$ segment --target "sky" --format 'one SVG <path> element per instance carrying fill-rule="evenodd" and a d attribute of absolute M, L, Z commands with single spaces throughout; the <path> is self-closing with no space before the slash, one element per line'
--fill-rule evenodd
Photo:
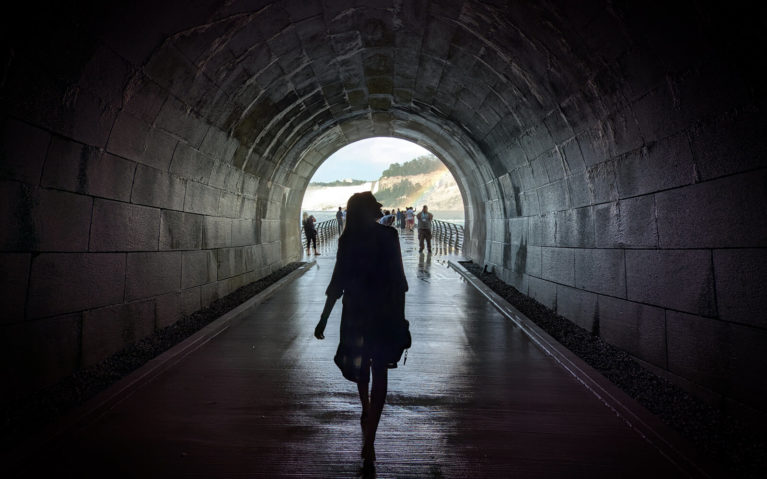
<path fill-rule="evenodd" d="M 342 179 L 352 179 L 373 181 L 379 179 L 381 173 L 393 163 L 403 163 L 417 157 L 430 154 L 428 150 L 414 143 L 404 140 L 387 137 L 377 137 L 354 142 L 340 149 L 329 157 L 318 169 L 312 178 L 310 182 L 330 182 Z"/>

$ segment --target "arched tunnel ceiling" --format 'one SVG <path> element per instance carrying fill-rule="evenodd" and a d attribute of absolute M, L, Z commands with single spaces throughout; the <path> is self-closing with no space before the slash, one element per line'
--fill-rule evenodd
<path fill-rule="evenodd" d="M 220 11 L 208 22 L 171 35 L 143 68 L 144 74 L 179 97 L 187 106 L 241 142 L 233 163 L 261 177 L 260 158 L 279 163 L 289 147 L 312 132 L 340 126 L 348 142 L 367 135 L 396 134 L 395 117 L 427 116 L 466 132 L 491 156 L 500 143 L 507 147 L 509 138 L 520 138 L 524 132 L 556 112 L 556 106 L 584 86 L 599 66 L 599 57 L 577 49 L 585 44 L 573 30 L 579 23 L 572 15 L 595 15 L 584 11 L 566 12 L 552 6 L 512 8 L 469 2 L 447 5 L 422 2 L 372 2 L 365 6 L 332 7 L 334 2 L 298 9 L 276 2 L 248 12 Z M 551 121 L 578 123 L 583 116 L 600 113 L 577 111 L 578 117 L 560 118 Z"/>

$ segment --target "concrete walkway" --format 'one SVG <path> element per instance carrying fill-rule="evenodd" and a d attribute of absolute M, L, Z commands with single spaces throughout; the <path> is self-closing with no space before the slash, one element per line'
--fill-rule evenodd
<path fill-rule="evenodd" d="M 97 418 L 43 452 L 24 470 L 27 476 L 55 473 L 57 477 L 261 477 L 359 477 L 361 461 L 360 409 L 355 384 L 344 380 L 332 360 L 337 345 L 341 306 L 340 301 L 331 315 L 324 342 L 311 336 L 324 304 L 324 292 L 333 269 L 334 256 L 327 246 L 313 268 L 275 293 L 268 300 L 241 313 L 240 320 L 137 388 Z M 524 332 L 489 303 L 487 299 L 446 265 L 445 254 L 419 255 L 411 233 L 402 234 L 403 257 L 410 288 L 407 298 L 407 316 L 411 322 L 413 342 L 406 364 L 390 372 L 389 393 L 376 444 L 378 477 L 478 478 L 619 477 L 682 477 L 686 476 L 584 386 L 533 343 Z"/>

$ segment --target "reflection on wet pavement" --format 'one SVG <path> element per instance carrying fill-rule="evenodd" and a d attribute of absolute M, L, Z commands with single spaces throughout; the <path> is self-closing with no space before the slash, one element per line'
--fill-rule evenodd
<path fill-rule="evenodd" d="M 55 465 L 56 472 L 108 477 L 360 477 L 361 434 L 356 386 L 343 378 L 332 360 L 338 342 L 341 302 L 331 314 L 324 342 L 311 336 L 324 304 L 324 292 L 334 268 L 334 244 L 322 245 L 316 266 L 261 304 L 245 312 L 244 319 L 160 374 L 53 451 L 38 466 Z M 414 340 L 407 363 L 390 372 L 389 392 L 376 443 L 378 477 L 666 477 L 676 475 L 671 465 L 589 392 L 545 355 L 446 264 L 448 252 L 436 247 L 433 255 L 418 254 L 415 233 L 401 234 L 403 261 L 410 286 L 405 307 Z"/>

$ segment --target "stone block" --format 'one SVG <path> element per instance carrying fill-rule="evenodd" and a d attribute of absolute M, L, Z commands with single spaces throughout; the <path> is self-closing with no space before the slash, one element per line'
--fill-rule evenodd
<path fill-rule="evenodd" d="M 733 249 L 731 250 L 714 250 L 714 266 L 716 289 L 716 298 L 719 316 L 721 320 L 750 325 L 758 328 L 767 329 L 767 268 L 767 252 L 763 249 Z"/>
<path fill-rule="evenodd" d="M 556 312 L 587 331 L 593 331 L 597 314 L 597 295 L 593 293 L 562 285 L 557 283 L 556 287 L 557 303 Z"/>
<path fill-rule="evenodd" d="M 258 222 L 254 220 L 234 220 L 232 224 L 232 246 L 242 246 L 256 244 L 259 240 L 259 232 L 260 230 Z"/>
<path fill-rule="evenodd" d="M 224 191 L 220 191 L 219 210 L 219 215 L 230 218 L 239 218 L 243 202 L 244 197 L 238 194 L 231 193 Z"/>
<path fill-rule="evenodd" d="M 602 294 L 622 298 L 626 298 L 626 282 L 624 250 L 616 249 L 575 249 L 574 253 L 575 259 L 575 287 Z"/>
<path fill-rule="evenodd" d="M 707 180 L 763 167 L 767 161 L 765 156 L 764 141 L 765 136 L 763 115 L 759 112 L 748 112 L 733 116 L 727 115 L 710 123 L 693 129 L 690 135 L 692 148 L 698 173 L 703 180 Z"/>
<path fill-rule="evenodd" d="M 27 316 L 34 318 L 84 310 L 122 302 L 125 288 L 125 271 L 126 261 L 124 253 L 56 253 L 52 254 L 42 254 L 33 258 L 31 267 L 29 293 L 27 305 Z"/>
<path fill-rule="evenodd" d="M 550 182 L 546 168 L 546 166 L 542 158 L 540 158 L 530 161 L 530 167 L 534 183 L 534 187 L 538 188 L 545 185 L 549 184 Z"/>
<path fill-rule="evenodd" d="M 209 185 L 223 190 L 234 191 L 238 191 L 242 188 L 243 176 L 242 170 L 225 163 L 220 162 L 216 162 L 213 167 L 208 183 Z"/>
<path fill-rule="evenodd" d="M 574 209 L 559 212 L 555 214 L 556 230 L 555 241 L 557 246 L 582 247 L 591 247 L 595 246 L 595 225 L 593 207 L 586 207 L 582 208 Z"/>
<path fill-rule="evenodd" d="M 663 139 L 626 155 L 619 159 L 616 167 L 619 197 L 624 198 L 632 197 L 694 183 L 695 177 L 692 155 L 686 135 L 677 136 Z"/>
<path fill-rule="evenodd" d="M 204 217 L 200 215 L 168 210 L 162 210 L 160 217 L 160 229 L 159 250 L 192 250 L 201 248 L 202 242 L 203 221 Z"/>
<path fill-rule="evenodd" d="M 47 386 L 51 386 L 76 370 L 80 363 L 81 313 L 76 313 L 31 321 L 25 321 L 3 327 L 0 337 L 0 362 L 4 386 L 0 395 L 0 400 L 19 400 Z"/>
<path fill-rule="evenodd" d="M 162 328 L 174 324 L 183 316 L 182 309 L 182 292 L 174 292 L 155 297 L 156 328 Z"/>
<path fill-rule="evenodd" d="M 732 363 L 731 324 L 717 320 L 680 312 L 666 311 L 666 319 L 668 358 L 668 368 L 672 372 L 713 390 L 726 391 L 730 381 Z"/>
<path fill-rule="evenodd" d="M 528 277 L 528 295 L 532 298 L 553 311 L 556 310 L 557 304 L 557 284 L 532 276 Z"/>
<path fill-rule="evenodd" d="M 708 316 L 716 316 L 711 252 L 702 250 L 626 250 L 626 268 L 627 298 L 630 300 L 682 311 Z"/>
<path fill-rule="evenodd" d="M 542 279 L 550 280 L 554 282 L 571 286 L 575 285 L 574 260 L 574 250 L 569 248 L 559 248 L 541 247 L 542 259 Z"/>
<path fill-rule="evenodd" d="M 220 280 L 233 277 L 244 273 L 246 269 L 246 263 L 243 248 L 225 248 L 217 250 L 217 279 Z"/>
<path fill-rule="evenodd" d="M 579 208 L 593 204 L 592 203 L 591 193 L 587 176 L 586 171 L 581 171 L 571 175 L 566 178 L 568 192 L 570 200 L 570 206 L 573 208 Z"/>
<path fill-rule="evenodd" d="M 38 193 L 39 204 L 35 207 L 34 214 L 35 233 L 37 241 L 37 248 L 41 251 L 86 251 L 88 247 L 88 234 L 93 204 L 93 199 L 87 196 L 54 190 L 41 189 Z"/>
<path fill-rule="evenodd" d="M 761 408 L 764 404 L 764 400 L 767 395 L 767 381 L 764 381 L 764 353 L 767 342 L 767 331 L 747 326 L 730 324 L 731 349 L 729 375 L 731 387 L 730 391 L 733 397 L 756 408 Z"/>
<path fill-rule="evenodd" d="M 270 266 L 281 262 L 281 243 L 278 241 L 272 243 L 264 244 L 263 250 L 265 260 L 265 264 L 270 265 Z"/>
<path fill-rule="evenodd" d="M 213 158 L 217 161 L 219 165 L 224 164 L 229 164 L 236 149 L 239 143 L 236 139 L 229 137 L 228 133 L 212 126 L 207 132 L 200 147 L 200 151 Z"/>
<path fill-rule="evenodd" d="M 207 183 L 210 179 L 214 164 L 213 160 L 195 149 L 184 143 L 179 143 L 174 151 L 170 168 L 170 173 L 182 178 L 201 183 Z"/>
<path fill-rule="evenodd" d="M 127 253 L 125 297 L 127 301 L 150 297 L 179 290 L 181 281 L 182 252 L 155 252 L 153 253 Z"/>
<path fill-rule="evenodd" d="M 197 182 L 189 181 L 187 185 L 184 203 L 184 211 L 208 215 L 217 215 L 219 211 L 220 190 Z"/>
<path fill-rule="evenodd" d="M 83 312 L 82 341 L 82 358 L 83 366 L 88 367 L 96 364 L 128 346 L 152 334 L 155 329 L 156 318 L 155 313 L 155 302 L 151 300 L 106 307 L 89 311 Z"/>
<path fill-rule="evenodd" d="M 160 209 L 107 200 L 96 199 L 94 203 L 93 217 L 91 226 L 89 247 L 90 251 L 157 251 L 158 243 L 160 224 Z"/>
<path fill-rule="evenodd" d="M 215 301 L 226 296 L 227 293 L 224 291 L 225 285 L 225 281 L 220 281 L 206 284 L 201 286 L 201 302 L 202 308 L 208 307 Z"/>
<path fill-rule="evenodd" d="M 185 317 L 198 311 L 202 308 L 201 299 L 201 286 L 190 288 L 182 291 L 181 308 L 182 313 Z"/>
<path fill-rule="evenodd" d="M 538 277 L 540 277 L 542 273 L 542 248 L 538 246 L 534 246 L 528 245 L 526 249 L 527 249 L 527 253 L 526 266 L 527 274 Z"/>
<path fill-rule="evenodd" d="M 553 213 L 548 215 L 538 216 L 534 216 L 530 218 L 530 228 L 529 237 L 530 245 L 543 246 L 554 246 L 556 243 L 556 217 Z"/>
<path fill-rule="evenodd" d="M 15 180 L 34 185 L 39 183 L 51 137 L 48 132 L 6 117 L 2 125 L 2 130 L 0 138 L 0 158 L 2 158 L 2 168 L 0 168 L 0 179 Z"/>
<path fill-rule="evenodd" d="M 183 252 L 181 288 L 185 289 L 207 283 L 216 280 L 217 270 L 215 253 L 210 250 L 204 250 L 200 251 Z"/>
<path fill-rule="evenodd" d="M 33 212 L 38 201 L 36 189 L 25 184 L 14 181 L 0 181 L 0 216 L 4 221 L 4 227 L 0 229 L 0 249 L 14 251 L 32 250 L 36 248 L 37 236 Z"/>
<path fill-rule="evenodd" d="M 538 195 L 536 191 L 532 191 L 530 192 L 524 192 L 520 193 L 519 197 L 519 201 L 521 213 L 522 216 L 529 216 L 536 215 L 540 214 L 540 209 Z"/>
<path fill-rule="evenodd" d="M 282 225 L 280 221 L 276 220 L 261 220 L 261 237 L 263 242 L 268 243 L 281 240 L 281 229 Z"/>
<path fill-rule="evenodd" d="M 540 211 L 544 213 L 564 210 L 568 208 L 569 204 L 567 192 L 567 183 L 562 178 L 550 184 L 543 186 L 537 190 L 539 199 Z"/>
<path fill-rule="evenodd" d="M 540 158 L 546 169 L 548 178 L 550 182 L 554 182 L 563 179 L 565 175 L 564 163 L 558 149 L 554 148 L 544 153 Z"/>
<path fill-rule="evenodd" d="M 156 128 L 152 128 L 147 134 L 145 151 L 138 161 L 143 164 L 163 171 L 169 171 L 170 164 L 172 160 L 172 157 L 178 142 L 176 138 Z"/>
<path fill-rule="evenodd" d="M 184 200 L 186 192 L 186 182 L 181 179 L 162 171 L 142 165 L 138 165 L 136 172 L 131 195 L 131 202 L 144 205 L 176 210 L 182 210 L 184 206 Z"/>
<path fill-rule="evenodd" d="M 674 94 L 670 92 L 670 87 L 667 82 L 661 82 L 658 87 L 637 99 L 631 106 L 646 142 L 651 142 L 679 132 L 686 126 L 682 117 L 674 106 Z"/>
<path fill-rule="evenodd" d="M 142 119 L 148 124 L 152 124 L 156 118 L 160 109 L 167 99 L 168 94 L 167 90 L 160 86 L 154 81 L 143 75 L 143 72 L 136 72 L 136 80 L 131 84 L 134 86 L 133 93 L 124 103 L 123 108 L 134 117 Z"/>
<path fill-rule="evenodd" d="M 576 137 L 580 152 L 586 168 L 602 163 L 610 157 L 609 149 L 611 144 L 599 128 L 582 130 Z"/>
<path fill-rule="evenodd" d="M 89 163 L 86 168 L 87 186 L 87 193 L 91 195 L 123 201 L 129 201 L 136 167 L 135 163 L 107 153 L 105 153 Z"/>
<path fill-rule="evenodd" d="M 653 196 L 644 196 L 595 206 L 596 240 L 596 246 L 602 248 L 632 247 L 637 248 L 658 247 L 658 234 L 657 230 L 655 202 Z"/>
<path fill-rule="evenodd" d="M 188 111 L 186 105 L 179 101 L 174 99 L 170 99 L 165 102 L 158 115 L 156 121 L 157 126 L 185 140 L 193 147 L 199 147 L 207 132 L 210 127 L 204 121 Z"/>
<path fill-rule="evenodd" d="M 225 218 L 209 217 L 205 217 L 203 225 L 203 248 L 210 249 L 214 248 L 229 247 L 232 243 L 232 226 L 233 220 Z"/>
<path fill-rule="evenodd" d="M 574 137 L 565 141 L 558 147 L 564 166 L 565 176 L 569 176 L 585 172 L 586 166 L 584 161 L 577 141 Z"/>
<path fill-rule="evenodd" d="M 259 178 L 251 174 L 243 173 L 242 189 L 242 193 L 246 196 L 254 197 L 258 194 Z M 252 208 L 255 210 L 255 207 Z"/>
<path fill-rule="evenodd" d="M 665 312 L 663 309 L 624 300 L 599 295 L 598 305 L 600 328 L 600 336 L 609 343 L 622 349 L 639 358 L 663 369 L 667 369 Z"/>
<path fill-rule="evenodd" d="M 264 265 L 263 246 L 259 244 L 260 245 L 255 245 L 246 247 L 244 251 L 245 262 L 245 266 L 247 271 L 252 271 L 256 270 L 260 268 Z"/>
<path fill-rule="evenodd" d="M 767 216 L 758 205 L 767 205 L 767 171 L 763 170 L 719 179 L 682 188 L 656 194 L 656 203 L 659 239 L 660 247 L 673 248 L 690 248 L 763 247 L 767 244 Z"/>
<path fill-rule="evenodd" d="M 589 185 L 594 204 L 601 203 L 618 200 L 617 181 L 614 161 L 605 161 L 589 168 L 587 174 Z"/>
<path fill-rule="evenodd" d="M 115 155 L 128 159 L 142 162 L 144 156 L 146 139 L 151 128 L 148 123 L 123 110 L 117 117 L 107 144 L 107 151 Z M 167 169 L 167 165 L 152 165 L 161 168 Z"/>
<path fill-rule="evenodd" d="M 23 319 L 28 286 L 31 255 L 26 253 L 4 253 L 0 255 L 0 270 L 3 274 L 0 278 L 0 302 L 3 306 L 3 313 L 0 317 L 0 324 L 17 322 Z"/>

